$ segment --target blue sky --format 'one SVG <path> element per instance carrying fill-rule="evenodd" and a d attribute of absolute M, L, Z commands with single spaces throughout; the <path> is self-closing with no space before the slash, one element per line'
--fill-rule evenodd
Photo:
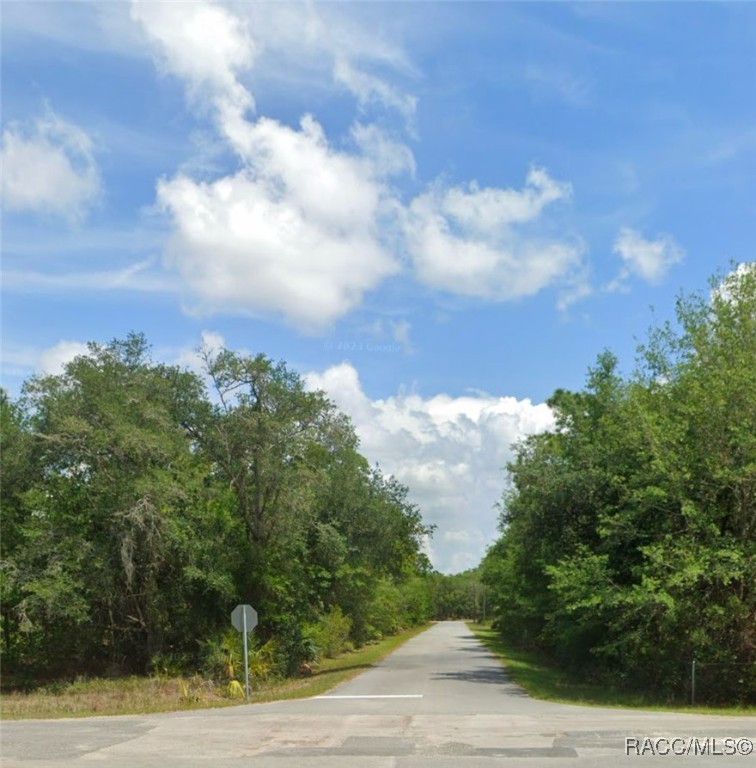
<path fill-rule="evenodd" d="M 2 3 L 2 380 L 13 395 L 34 372 L 55 372 L 89 341 L 106 342 L 134 330 L 146 333 L 157 359 L 197 367 L 195 348 L 202 342 L 283 359 L 352 416 L 367 457 L 406 483 L 428 522 L 439 526 L 428 550 L 437 568 L 451 572 L 475 565 L 496 533 L 496 511 L 512 441 L 551 424 L 544 400 L 558 387 L 579 388 L 598 352 L 610 347 L 628 372 L 649 326 L 670 317 L 679 292 L 706 289 L 711 274 L 754 259 L 756 152 L 756 5 L 748 3 L 214 3 L 8 2 Z"/>

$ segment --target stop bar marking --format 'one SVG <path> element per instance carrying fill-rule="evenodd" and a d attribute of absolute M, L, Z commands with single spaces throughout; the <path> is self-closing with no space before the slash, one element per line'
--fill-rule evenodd
<path fill-rule="evenodd" d="M 314 699 L 390 699 L 413 698 L 423 698 L 423 694 L 387 694 L 383 695 L 322 695 L 311 697 Z"/>

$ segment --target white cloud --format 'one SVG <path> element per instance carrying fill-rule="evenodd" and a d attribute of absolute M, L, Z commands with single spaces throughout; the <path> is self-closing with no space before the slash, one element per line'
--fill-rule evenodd
<path fill-rule="evenodd" d="M 512 455 L 510 445 L 527 434 L 550 428 L 553 424 L 553 414 L 546 404 L 534 404 L 527 400 L 481 394 L 461 397 L 442 395 L 424 398 L 416 394 L 402 394 L 385 399 L 372 400 L 365 394 L 355 368 L 346 362 L 319 373 L 308 374 L 305 379 L 311 388 L 323 389 L 353 421 L 361 442 L 360 450 L 370 460 L 409 486 L 411 499 L 420 506 L 425 522 L 439 525 L 431 550 L 435 566 L 444 571 L 459 571 L 476 565 L 496 535 L 497 515 L 493 507 L 500 497 L 504 486 L 504 467 Z"/>
<path fill-rule="evenodd" d="M 609 284 L 608 291 L 622 290 L 630 278 L 636 276 L 649 283 L 659 284 L 672 266 L 683 261 L 684 251 L 671 236 L 663 234 L 652 240 L 646 239 L 639 231 L 625 226 L 620 231 L 614 243 L 613 252 L 619 255 L 623 262 L 623 266 L 617 278 Z"/>
<path fill-rule="evenodd" d="M 88 345 L 80 341 L 62 340 L 54 345 L 43 350 L 39 355 L 36 367 L 41 372 L 48 375 L 58 375 L 62 373 L 66 364 L 72 361 L 78 356 L 89 355 L 89 350 Z"/>
<path fill-rule="evenodd" d="M 570 184 L 553 180 L 544 169 L 534 168 L 529 171 L 524 189 L 479 188 L 474 182 L 465 187 L 446 188 L 439 185 L 414 199 L 409 207 L 404 226 L 406 241 L 419 279 L 431 286 L 462 294 L 498 300 L 506 300 L 533 294 L 556 282 L 566 284 L 574 291 L 575 280 L 582 274 L 582 248 L 575 243 L 548 239 L 533 231 L 548 204 L 571 197 Z"/>
<path fill-rule="evenodd" d="M 201 332 L 201 348 L 205 349 L 211 356 L 215 356 L 225 348 L 227 342 L 221 333 L 206 330 Z"/>
<path fill-rule="evenodd" d="M 201 2 L 189 5 L 137 3 L 132 12 L 158 46 L 164 66 L 187 81 L 191 95 L 199 91 L 212 105 L 219 130 L 238 154 L 242 165 L 237 173 L 203 184 L 183 174 L 158 182 L 158 201 L 171 218 L 175 230 L 168 249 L 168 264 L 180 274 L 189 293 L 188 305 L 198 312 L 228 311 L 255 314 L 282 314 L 288 321 L 310 330 L 327 326 L 359 303 L 364 293 L 397 269 L 396 261 L 379 240 L 379 222 L 394 206 L 382 177 L 409 165 L 413 158 L 377 130 L 355 128 L 354 141 L 366 150 L 361 155 L 333 149 L 319 124 L 310 116 L 303 117 L 299 131 L 264 117 L 254 121 L 246 116 L 254 101 L 237 76 L 252 63 L 254 46 L 243 21 L 224 8 Z"/>
<path fill-rule="evenodd" d="M 17 345 L 4 343 L 0 348 L 0 368 L 2 372 L 2 386 L 14 397 L 18 397 L 23 382 L 31 376 L 36 374 L 49 375 L 59 375 L 63 373 L 65 365 L 73 360 L 77 356 L 89 354 L 88 344 L 74 340 L 61 340 L 51 346 L 43 349 L 28 345 Z"/>
<path fill-rule="evenodd" d="M 101 291 L 118 290 L 130 290 L 142 292 L 176 292 L 173 282 L 164 275 L 155 272 L 151 261 L 147 260 L 131 264 L 121 269 L 57 273 L 22 270 L 9 270 L 2 273 L 3 288 L 13 288 L 20 292 L 41 293 L 68 290 L 78 292 L 85 290 Z"/>
<path fill-rule="evenodd" d="M 204 375 L 204 362 L 202 354 L 203 350 L 207 352 L 211 358 L 215 357 L 222 349 L 226 347 L 226 341 L 223 335 L 216 331 L 204 330 L 201 333 L 199 345 L 191 347 L 183 347 L 175 357 L 175 364 L 181 367 L 187 368 L 199 374 Z"/>
<path fill-rule="evenodd" d="M 304 57 L 322 55 L 334 60 L 334 77 L 352 90 L 361 105 L 375 102 L 410 116 L 415 105 L 373 72 L 382 68 L 410 69 L 399 50 L 357 34 L 342 14 L 312 6 L 261 9 L 244 5 L 228 8 L 204 2 L 181 4 L 136 2 L 131 12 L 155 45 L 165 70 L 185 80 L 191 101 L 208 105 L 220 134 L 239 156 L 238 172 L 202 183 L 185 174 L 159 180 L 157 198 L 173 225 L 165 262 L 182 277 L 187 309 L 199 313 L 226 312 L 281 316 L 301 329 L 321 330 L 360 304 L 364 295 L 400 268 L 395 253 L 408 250 L 419 279 L 430 286 L 500 301 L 531 295 L 552 284 L 561 290 L 561 308 L 587 294 L 581 244 L 546 236 L 545 208 L 571 196 L 571 185 L 552 179 L 544 169 L 532 168 L 522 189 L 435 186 L 404 207 L 388 179 L 416 172 L 412 151 L 391 133 L 373 124 L 354 124 L 348 147 L 336 148 L 315 118 L 305 115 L 297 129 L 265 117 L 250 118 L 255 99 L 240 78 L 273 52 L 304 51 Z"/>
<path fill-rule="evenodd" d="M 447 542 L 459 542 L 466 543 L 470 541 L 472 537 L 468 530 L 449 530 L 443 533 L 443 540 Z"/>
<path fill-rule="evenodd" d="M 35 373 L 47 375 L 59 375 L 63 373 L 66 364 L 72 361 L 78 356 L 87 356 L 91 353 L 88 344 L 77 340 L 61 340 L 50 346 L 42 349 L 29 346 L 2 345 L 0 360 L 4 376 L 22 379 Z M 206 382 L 210 383 L 205 374 L 203 360 L 197 348 L 207 349 L 212 356 L 226 346 L 225 338 L 217 331 L 203 330 L 198 345 L 190 347 L 186 346 L 178 350 L 174 348 L 165 348 L 160 350 L 162 358 L 175 365 L 189 369 L 203 376 Z M 213 393 L 209 387 L 211 398 Z"/>
<path fill-rule="evenodd" d="M 751 262 L 741 262 L 722 279 L 716 287 L 712 290 L 710 299 L 712 303 L 719 299 L 725 302 L 733 302 L 739 295 L 742 281 L 749 278 L 756 279 L 756 261 Z"/>
<path fill-rule="evenodd" d="M 367 335 L 379 341 L 390 340 L 396 343 L 392 346 L 395 351 L 403 351 L 408 354 L 413 351 L 413 345 L 410 337 L 412 325 L 407 319 L 391 320 L 387 320 L 379 318 L 369 323 L 357 327 L 359 333 Z"/>
<path fill-rule="evenodd" d="M 403 349 L 406 351 L 412 351 L 412 346 L 410 338 L 411 324 L 406 320 L 399 320 L 397 321 L 391 321 L 390 325 L 392 337 L 397 343 L 401 344 Z"/>
<path fill-rule="evenodd" d="M 369 18 L 371 11 L 364 6 L 360 8 L 353 4 L 277 3 L 239 3 L 233 9 L 247 20 L 263 53 L 260 58 L 260 68 L 267 76 L 280 82 L 292 78 L 303 88 L 321 87 L 326 77 L 352 94 L 362 108 L 373 106 L 395 110 L 409 123 L 413 119 L 417 99 L 394 82 L 396 74 L 415 75 L 414 70 L 403 50 L 385 37 L 382 25 Z"/>
<path fill-rule="evenodd" d="M 28 211 L 62 216 L 72 221 L 80 220 L 97 201 L 101 192 L 100 176 L 94 157 L 93 143 L 88 134 L 79 127 L 64 120 L 49 110 L 31 126 L 12 124 L 3 132 L 1 156 L 3 205 L 9 210 Z"/>
<path fill-rule="evenodd" d="M 359 123 L 352 127 L 352 137 L 364 158 L 370 165 L 375 175 L 381 177 L 388 177 L 405 174 L 415 175 L 416 168 L 415 160 L 412 152 L 407 145 L 393 138 L 377 126 L 373 125 L 364 125 Z"/>
<path fill-rule="evenodd" d="M 334 68 L 334 78 L 336 82 L 342 84 L 356 96 L 360 105 L 364 107 L 374 102 L 394 108 L 402 114 L 409 123 L 415 114 L 417 103 L 417 98 L 409 94 L 403 93 L 381 78 L 359 69 L 343 56 L 337 56 Z"/>
<path fill-rule="evenodd" d="M 209 97 L 215 109 L 235 114 L 238 119 L 248 110 L 255 106 L 251 94 L 238 82 L 237 75 L 250 68 L 254 59 L 254 45 L 244 22 L 222 6 L 207 2 L 175 3 L 132 0 L 131 17 L 140 24 L 156 47 L 161 64 L 168 73 L 179 76 L 188 83 L 190 96 L 197 105 Z"/>
<path fill-rule="evenodd" d="M 4 339 L 0 347 L 0 386 L 12 395 L 16 396 L 24 379 L 35 370 L 39 356 L 38 351 L 29 346 L 15 344 Z"/>
<path fill-rule="evenodd" d="M 174 222 L 175 230 L 169 249 L 169 263 L 176 268 L 196 300 L 198 311 L 279 312 L 300 327 L 317 328 L 327 325 L 359 303 L 364 293 L 397 269 L 393 258 L 378 240 L 377 225 L 385 195 L 382 186 L 356 158 L 331 151 L 314 120 L 305 121 L 301 131 L 294 131 L 273 121 L 261 120 L 248 128 L 250 166 L 234 175 L 204 184 L 183 176 L 160 182 L 157 197 Z"/>

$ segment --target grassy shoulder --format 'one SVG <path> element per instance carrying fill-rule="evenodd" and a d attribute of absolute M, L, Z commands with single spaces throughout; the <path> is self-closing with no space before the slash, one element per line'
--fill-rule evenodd
<path fill-rule="evenodd" d="M 244 698 L 229 698 L 223 687 L 198 677 L 132 677 L 105 679 L 82 679 L 71 683 L 51 685 L 29 693 L 15 692 L 4 693 L 0 699 L 0 713 L 3 719 L 46 719 L 50 718 L 137 714 L 231 706 L 245 704 Z M 321 694 L 335 686 L 352 678 L 369 668 L 408 640 L 426 629 L 428 625 L 413 628 L 333 659 L 325 659 L 320 662 L 311 676 L 271 681 L 261 684 L 250 694 L 250 704 L 287 699 L 304 698 Z"/>
<path fill-rule="evenodd" d="M 484 645 L 500 658 L 512 680 L 522 687 L 534 698 L 562 703 L 592 706 L 645 709 L 705 714 L 754 716 L 756 707 L 713 707 L 661 704 L 649 700 L 641 695 L 614 689 L 605 685 L 585 683 L 557 668 L 541 655 L 521 650 L 506 643 L 498 633 L 489 626 L 468 621 L 468 626 Z"/>

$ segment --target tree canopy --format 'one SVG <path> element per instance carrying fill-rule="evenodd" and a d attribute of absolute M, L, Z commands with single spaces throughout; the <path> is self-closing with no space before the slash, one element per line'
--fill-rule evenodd
<path fill-rule="evenodd" d="M 508 469 L 510 485 L 502 500 L 501 536 L 487 554 L 481 571 L 494 597 L 500 630 L 518 643 L 540 649 L 580 672 L 646 691 L 657 698 L 682 698 L 693 658 L 707 681 L 702 687 L 712 701 L 753 701 L 756 696 L 756 325 L 756 269 L 740 270 L 714 284 L 710 295 L 682 297 L 677 304 L 678 330 L 669 325 L 653 331 L 641 351 L 638 370 L 627 379 L 619 376 L 615 356 L 602 352 L 582 392 L 556 391 L 549 402 L 556 415 L 556 430 L 522 440 Z"/>
<path fill-rule="evenodd" d="M 204 354 L 209 390 L 198 374 L 153 361 L 144 335 L 134 334 L 106 345 L 90 344 L 88 353 L 70 362 L 61 375 L 30 378 L 17 401 L 2 395 L 2 648 L 5 672 L 48 676 L 115 671 L 145 671 L 166 658 L 181 666 L 201 666 L 208 643 L 221 642 L 233 607 L 240 602 L 253 603 L 259 614 L 258 642 L 271 641 L 277 667 L 289 673 L 313 655 L 313 635 L 327 616 L 347 628 L 347 639 L 359 643 L 428 616 L 429 607 L 412 606 L 413 582 L 423 571 L 422 541 L 430 532 L 401 484 L 372 467 L 360 453 L 353 426 L 321 392 L 309 392 L 297 374 L 263 355 L 245 356 L 226 350 Z"/>

